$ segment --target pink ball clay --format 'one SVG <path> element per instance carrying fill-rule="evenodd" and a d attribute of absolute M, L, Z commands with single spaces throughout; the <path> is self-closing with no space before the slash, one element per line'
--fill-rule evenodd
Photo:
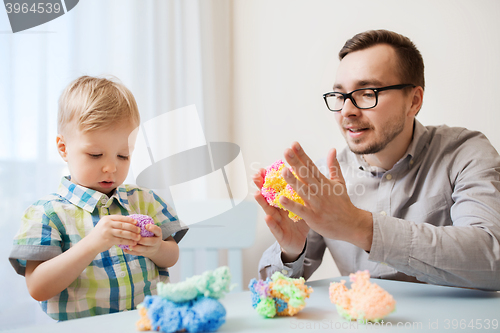
<path fill-rule="evenodd" d="M 138 214 L 131 214 L 133 215 L 129 215 L 129 217 L 134 218 L 137 222 L 136 226 L 137 226 L 141 228 L 140 235 L 143 237 L 153 237 L 154 233 L 146 229 L 146 225 L 151 224 L 155 224 L 152 218 L 146 215 Z M 129 250 L 129 246 L 127 245 L 118 245 L 121 249 L 125 250 Z"/>

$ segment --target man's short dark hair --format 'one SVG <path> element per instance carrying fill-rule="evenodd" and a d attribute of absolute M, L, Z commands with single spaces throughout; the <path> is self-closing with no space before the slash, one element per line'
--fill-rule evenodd
<path fill-rule="evenodd" d="M 399 58 L 399 74 L 403 84 L 410 83 L 425 89 L 424 68 L 424 63 L 421 54 L 412 41 L 408 38 L 400 34 L 386 30 L 369 30 L 356 35 L 347 41 L 339 53 L 339 59 L 341 60 L 348 54 L 352 52 L 362 50 L 380 44 L 386 44 L 392 46 Z"/>

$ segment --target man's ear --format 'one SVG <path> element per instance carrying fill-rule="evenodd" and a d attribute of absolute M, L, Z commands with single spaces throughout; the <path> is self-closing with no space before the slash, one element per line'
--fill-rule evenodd
<path fill-rule="evenodd" d="M 56 138 L 56 140 L 57 148 L 58 152 L 63 159 L 63 160 L 67 162 L 67 148 L 64 137 L 60 134 L 58 134 Z"/>
<path fill-rule="evenodd" d="M 412 95 L 411 107 L 409 111 L 413 116 L 416 116 L 420 110 L 422 106 L 423 100 L 424 91 L 422 87 L 418 86 L 414 91 Z"/>

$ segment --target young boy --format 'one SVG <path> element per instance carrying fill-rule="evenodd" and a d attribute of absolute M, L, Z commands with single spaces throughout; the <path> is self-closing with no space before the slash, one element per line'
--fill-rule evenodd
<path fill-rule="evenodd" d="M 122 185 L 128 173 L 131 155 L 135 138 L 131 135 L 141 122 L 136 102 L 131 92 L 121 84 L 106 79 L 83 76 L 71 83 L 62 94 L 59 103 L 57 147 L 60 155 L 68 165 L 71 177 L 63 177 L 57 193 L 44 197 L 26 210 L 20 230 L 14 240 L 14 246 L 10 256 L 10 261 L 18 273 L 25 276 L 28 289 L 32 297 L 41 302 L 43 310 L 55 320 L 64 320 L 134 309 L 147 295 L 155 294 L 157 282 L 169 282 L 168 269 L 178 260 L 179 250 L 176 242 L 171 235 L 182 230 L 178 235 L 185 233 L 172 209 L 152 191 L 129 185 Z M 140 236 L 140 229 L 133 218 L 126 215 L 143 214 L 152 217 L 156 224 L 147 227 L 156 236 L 148 238 Z M 119 249 L 120 244 L 129 245 L 130 250 Z"/>

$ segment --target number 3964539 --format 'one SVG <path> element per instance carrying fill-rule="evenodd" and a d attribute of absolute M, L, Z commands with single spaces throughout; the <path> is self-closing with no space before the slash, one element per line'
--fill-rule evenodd
<path fill-rule="evenodd" d="M 4 3 L 8 14 L 14 13 L 18 14 L 19 13 L 28 14 L 26 13 L 31 13 L 35 14 L 38 13 L 40 14 L 45 13 L 49 14 L 54 13 L 59 13 L 62 9 L 60 3 L 50 3 L 41 2 L 37 3 L 33 3 L 30 7 L 30 4 L 26 3 Z"/>

